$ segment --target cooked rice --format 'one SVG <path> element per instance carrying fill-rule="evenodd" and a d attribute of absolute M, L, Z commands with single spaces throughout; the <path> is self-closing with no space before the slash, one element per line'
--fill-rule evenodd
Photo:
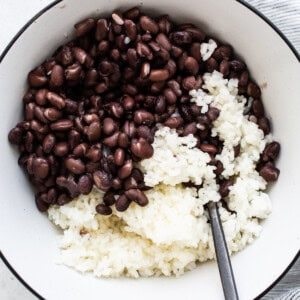
<path fill-rule="evenodd" d="M 209 155 L 196 148 L 196 140 L 193 136 L 179 137 L 175 130 L 161 126 L 155 135 L 153 157 L 142 161 L 139 165 L 145 175 L 145 183 L 154 188 L 146 192 L 149 202 L 145 208 L 132 203 L 126 212 L 119 213 L 113 208 L 112 216 L 103 216 L 96 213 L 95 206 L 103 201 L 103 193 L 95 189 L 87 196 L 82 195 L 65 206 L 52 206 L 48 211 L 50 220 L 63 230 L 60 243 L 61 251 L 60 262 L 82 272 L 92 272 L 95 276 L 108 277 L 128 276 L 133 277 L 166 275 L 179 275 L 196 267 L 196 263 L 215 258 L 212 235 L 204 205 L 210 201 L 219 201 L 218 185 L 213 171 L 215 167 L 209 165 Z M 227 198 L 228 206 L 234 213 L 227 210 L 219 204 L 219 209 L 230 254 L 240 250 L 259 236 L 261 229 L 260 220 L 266 218 L 271 213 L 271 201 L 264 191 L 268 183 L 256 172 L 255 167 L 266 144 L 273 140 L 270 135 L 264 137 L 263 132 L 243 114 L 247 99 L 237 95 L 237 80 L 228 80 L 223 78 L 221 73 L 215 71 L 211 74 L 205 74 L 203 90 L 191 91 L 192 101 L 201 106 L 203 111 L 207 111 L 209 104 L 221 110 L 220 115 L 213 125 L 212 135 L 220 138 L 224 144 L 223 151 L 216 157 L 223 163 L 224 169 L 222 175 L 225 179 L 234 175 L 236 179 Z M 202 185 L 198 192 L 195 188 L 184 187 L 182 183 L 191 181 L 197 185 Z M 241 147 L 239 156 L 234 159 L 234 149 L 239 143 Z"/>

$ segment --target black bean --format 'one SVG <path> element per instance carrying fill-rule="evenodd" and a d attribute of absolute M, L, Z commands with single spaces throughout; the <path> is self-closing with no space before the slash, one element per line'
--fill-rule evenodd
<path fill-rule="evenodd" d="M 203 144 L 205 143 L 201 144 L 199 148 L 201 148 L 199 149 L 205 152 L 214 154 L 217 153 L 218 150 L 216 146 L 211 144 Z"/>
<path fill-rule="evenodd" d="M 124 179 L 130 176 L 131 172 L 132 172 L 133 166 L 132 160 L 127 160 L 127 162 L 126 160 L 124 164 L 118 171 L 118 176 L 120 179 Z"/>
<path fill-rule="evenodd" d="M 92 122 L 87 128 L 86 133 L 87 137 L 90 142 L 94 142 L 98 141 L 101 135 L 101 126 L 99 121 L 95 121 L 97 122 Z"/>
<path fill-rule="evenodd" d="M 78 189 L 80 193 L 88 195 L 91 191 L 93 186 L 93 182 L 90 176 L 88 175 L 83 175 L 79 177 L 78 184 Z"/>
<path fill-rule="evenodd" d="M 155 82 L 152 84 L 150 89 L 151 93 L 156 94 L 160 93 L 163 88 L 165 84 L 165 82 L 163 81 L 158 81 L 156 82 Z"/>
<path fill-rule="evenodd" d="M 125 122 L 122 128 L 123 131 L 128 137 L 133 138 L 136 134 L 136 128 L 134 123 L 129 121 L 125 121 Z"/>
<path fill-rule="evenodd" d="M 144 125 L 137 127 L 137 133 L 138 137 L 144 138 L 145 139 L 150 143 L 152 143 L 154 141 L 154 137 L 153 133 L 149 127 Z"/>
<path fill-rule="evenodd" d="M 247 86 L 247 94 L 252 97 L 255 98 L 259 98 L 261 95 L 261 91 L 259 87 L 254 83 L 253 82 L 249 82 Z"/>
<path fill-rule="evenodd" d="M 143 181 L 144 180 L 144 176 L 143 174 L 139 169 L 135 168 L 132 171 L 132 177 L 139 183 Z"/>
<path fill-rule="evenodd" d="M 124 16 L 125 18 L 130 19 L 132 20 L 137 18 L 140 14 L 140 11 L 138 7 L 134 7 L 130 9 L 126 11 L 125 10 Z"/>
<path fill-rule="evenodd" d="M 78 145 L 73 149 L 73 154 L 77 157 L 84 157 L 86 153 L 88 148 L 88 144 L 86 143 L 82 143 Z"/>
<path fill-rule="evenodd" d="M 54 147 L 54 154 L 57 156 L 62 157 L 66 155 L 69 151 L 68 143 L 64 142 L 59 142 L 61 143 L 57 143 Z"/>
<path fill-rule="evenodd" d="M 122 86 L 122 92 L 125 94 L 127 94 L 131 96 L 135 96 L 138 92 L 137 87 L 134 85 L 130 84 L 126 84 Z"/>
<path fill-rule="evenodd" d="M 230 68 L 230 64 L 229 64 L 228 60 L 222 60 L 219 66 L 219 70 L 224 76 L 225 77 L 229 75 Z"/>
<path fill-rule="evenodd" d="M 254 115 L 258 118 L 262 117 L 263 115 L 264 117 L 264 109 L 262 101 L 258 100 L 254 100 L 252 104 L 252 111 Z"/>
<path fill-rule="evenodd" d="M 102 215 L 111 215 L 112 213 L 112 209 L 110 207 L 103 204 L 98 204 L 96 207 L 97 214 L 98 213 Z"/>
<path fill-rule="evenodd" d="M 165 69 L 157 69 L 155 70 L 156 69 L 152 70 L 151 69 L 149 79 L 152 81 L 164 81 L 168 79 L 169 77 L 169 71 Z"/>
<path fill-rule="evenodd" d="M 63 85 L 64 81 L 64 71 L 63 67 L 59 65 L 55 65 L 52 69 L 50 79 L 50 85 L 55 88 L 60 87 Z"/>
<path fill-rule="evenodd" d="M 55 204 L 56 201 L 58 196 L 57 190 L 54 188 L 50 188 L 47 193 L 47 198 L 46 196 L 44 202 L 46 199 L 47 203 L 51 204 Z"/>
<path fill-rule="evenodd" d="M 159 30 L 159 26 L 158 25 L 154 20 L 147 16 L 141 16 L 139 20 L 139 24 L 144 31 L 148 31 L 153 34 L 157 34 Z"/>
<path fill-rule="evenodd" d="M 113 116 L 117 118 L 121 118 L 123 116 L 124 112 L 124 110 L 122 106 L 117 102 L 113 102 L 111 103 L 110 104 L 110 111 Z"/>
<path fill-rule="evenodd" d="M 213 56 L 215 59 L 220 61 L 224 59 L 227 60 L 229 60 L 231 58 L 233 51 L 231 46 L 227 45 L 223 45 L 219 47 L 214 51 Z"/>
<path fill-rule="evenodd" d="M 134 121 L 135 123 L 140 125 L 143 124 L 149 126 L 154 122 L 154 115 L 149 112 L 145 110 L 139 109 L 141 110 L 136 110 L 134 113 Z"/>
<path fill-rule="evenodd" d="M 121 132 L 118 137 L 118 139 L 117 143 L 119 147 L 123 148 L 127 148 L 129 144 L 129 139 L 127 134 L 122 132 Z"/>
<path fill-rule="evenodd" d="M 36 178 L 40 178 L 43 179 L 47 177 L 49 173 L 49 165 L 46 159 L 42 158 L 33 158 L 32 163 L 32 169 L 33 173 Z"/>
<path fill-rule="evenodd" d="M 129 206 L 131 201 L 126 197 L 127 196 L 123 194 L 121 195 L 120 195 L 118 199 L 117 199 L 115 204 L 116 210 L 122 212 L 126 210 Z"/>
<path fill-rule="evenodd" d="M 218 64 L 215 58 L 214 57 L 210 57 L 206 62 L 206 68 L 207 72 L 208 72 L 212 73 L 213 71 L 218 69 Z"/>
<path fill-rule="evenodd" d="M 160 31 L 166 34 L 170 34 L 169 33 L 172 29 L 173 25 L 169 20 L 168 16 L 166 15 L 159 17 L 158 24 L 159 28 L 159 32 Z"/>
<path fill-rule="evenodd" d="M 200 42 L 204 41 L 205 37 L 205 33 L 200 30 L 200 29 L 193 27 L 188 27 L 183 30 L 191 34 L 192 38 L 193 41 L 196 42 Z"/>
<path fill-rule="evenodd" d="M 265 164 L 267 165 L 263 166 L 259 172 L 260 177 L 261 176 L 268 182 L 276 181 L 277 180 L 280 173 L 279 169 L 271 165 Z"/>
<path fill-rule="evenodd" d="M 171 105 L 175 104 L 177 100 L 177 97 L 173 90 L 170 88 L 166 88 L 165 90 L 164 88 L 163 94 L 168 104 Z"/>
<path fill-rule="evenodd" d="M 73 148 L 79 144 L 81 140 L 81 136 L 79 132 L 75 130 L 71 130 L 68 134 L 68 144 L 70 149 L 73 150 Z"/>
<path fill-rule="evenodd" d="M 172 41 L 177 45 L 181 45 L 190 44 L 192 41 L 192 34 L 188 33 L 190 32 L 182 31 L 177 31 L 172 34 Z"/>
<path fill-rule="evenodd" d="M 137 141 L 137 139 L 133 139 L 131 142 L 131 146 L 130 148 L 132 153 L 137 157 L 142 159 L 149 158 L 152 156 L 154 151 L 152 146 L 143 138 L 139 138 Z"/>
<path fill-rule="evenodd" d="M 48 154 L 49 153 L 51 152 L 55 144 L 56 140 L 55 136 L 53 134 L 49 134 L 44 138 L 43 143 L 43 151 Z"/>
<path fill-rule="evenodd" d="M 195 134 L 197 131 L 196 122 L 192 122 L 187 124 L 184 126 L 183 132 L 183 135 L 186 136 L 190 134 Z"/>
<path fill-rule="evenodd" d="M 63 98 L 57 94 L 53 92 L 47 92 L 46 97 L 49 102 L 55 107 L 60 110 L 64 108 L 65 104 L 65 102 Z"/>
<path fill-rule="evenodd" d="M 263 131 L 265 135 L 269 134 L 271 130 L 270 126 L 270 122 L 269 119 L 265 117 L 262 117 L 258 119 L 258 125 L 261 130 L 263 130 Z"/>
<path fill-rule="evenodd" d="M 49 204 L 44 201 L 43 200 L 47 197 L 45 193 L 43 197 L 41 193 L 40 193 L 36 195 L 35 199 L 36 205 L 39 211 L 44 212 L 48 210 L 49 206 Z"/>
<path fill-rule="evenodd" d="M 80 37 L 87 34 L 88 33 L 94 28 L 95 24 L 95 20 L 91 18 L 89 18 L 80 22 L 75 25 L 76 32 L 76 36 L 79 37 Z"/>
<path fill-rule="evenodd" d="M 208 118 L 213 122 L 214 121 L 219 117 L 220 111 L 218 108 L 210 106 L 207 113 Z"/>
<path fill-rule="evenodd" d="M 233 148 L 234 152 L 234 157 L 235 157 L 239 156 L 241 148 L 241 145 L 239 144 Z"/>
<path fill-rule="evenodd" d="M 242 87 L 248 86 L 247 85 L 249 78 L 249 74 L 247 70 L 244 70 L 241 74 L 239 78 L 239 86 L 243 86 Z"/>
<path fill-rule="evenodd" d="M 22 128 L 16 127 L 12 129 L 9 133 L 8 138 L 11 143 L 16 145 L 20 145 L 22 143 L 23 137 L 23 132 L 24 132 Z"/>
<path fill-rule="evenodd" d="M 110 136 L 103 139 L 103 144 L 104 144 L 109 147 L 112 148 L 117 146 L 118 142 L 119 135 L 120 133 L 118 132 L 113 133 L 111 136 Z"/>
<path fill-rule="evenodd" d="M 69 66 L 65 69 L 65 78 L 69 81 L 75 81 L 79 79 L 82 75 L 82 68 L 79 63 L 75 63 Z"/>
<path fill-rule="evenodd" d="M 43 112 L 43 113 L 46 119 L 47 118 L 50 122 L 59 120 L 62 116 L 62 115 L 61 111 L 60 111 L 55 108 L 46 108 Z"/>
<path fill-rule="evenodd" d="M 108 173 L 105 172 L 101 170 L 100 170 L 93 172 L 93 177 L 94 183 L 96 186 L 98 188 L 104 191 L 107 191 L 111 186 L 111 180 Z"/>
<path fill-rule="evenodd" d="M 70 130 L 73 126 L 73 121 L 68 119 L 61 119 L 51 124 L 50 125 L 51 130 L 56 131 L 66 131 Z"/>
<path fill-rule="evenodd" d="M 197 61 L 194 57 L 190 56 L 189 56 L 185 59 L 184 63 L 184 67 L 190 74 L 195 75 L 198 73 L 199 69 L 199 65 Z"/>
<path fill-rule="evenodd" d="M 179 117 L 171 117 L 167 119 L 164 123 L 165 126 L 172 128 L 177 128 L 182 125 L 184 121 L 183 118 Z"/>
<path fill-rule="evenodd" d="M 103 131 L 106 135 L 110 135 L 116 131 L 117 129 L 117 124 L 115 122 L 112 118 L 105 118 L 103 121 Z"/>
<path fill-rule="evenodd" d="M 137 31 L 136 24 L 131 20 L 128 19 L 124 21 L 124 23 L 125 31 L 127 35 L 130 39 L 130 41 L 135 41 L 137 37 Z"/>
<path fill-rule="evenodd" d="M 64 193 L 60 195 L 59 195 L 57 199 L 57 204 L 59 205 L 63 205 L 71 201 L 72 200 L 71 197 Z"/>
<path fill-rule="evenodd" d="M 29 73 L 28 76 L 28 82 L 31 87 L 36 87 L 34 88 L 41 87 L 42 87 L 46 85 L 48 81 L 48 80 L 42 67 L 39 67 Z"/>
<path fill-rule="evenodd" d="M 73 47 L 72 50 L 72 52 L 76 60 L 82 65 L 86 62 L 88 56 L 86 52 L 86 51 L 81 48 L 77 47 Z"/>
<path fill-rule="evenodd" d="M 148 203 L 148 199 L 144 193 L 141 190 L 137 189 L 130 189 L 126 191 L 125 192 L 126 197 L 132 201 L 136 202 L 138 205 L 143 206 L 147 205 Z"/>
<path fill-rule="evenodd" d="M 263 152 L 261 158 L 262 156 L 262 161 L 266 162 L 271 160 L 274 161 L 277 157 L 279 155 L 280 149 L 280 144 L 278 142 L 274 141 L 274 142 L 269 143 L 265 148 Z"/>
<path fill-rule="evenodd" d="M 229 187 L 230 188 L 234 183 L 234 182 L 233 178 L 229 178 L 228 180 L 224 180 L 220 185 L 219 190 L 219 194 L 220 192 L 221 197 L 227 197 L 230 191 Z"/>
<path fill-rule="evenodd" d="M 114 160 L 116 165 L 118 166 L 122 166 L 124 164 L 125 156 L 125 152 L 122 148 L 118 148 L 118 150 L 117 148 L 114 154 Z"/>
<path fill-rule="evenodd" d="M 69 158 L 68 157 L 65 161 L 65 165 L 66 167 L 71 173 L 76 174 L 81 174 L 85 172 L 85 166 L 81 159 Z"/>
<path fill-rule="evenodd" d="M 136 180 L 131 176 L 129 177 L 124 180 L 124 184 L 123 185 L 125 190 L 134 189 L 138 188 L 138 184 Z"/>
<path fill-rule="evenodd" d="M 190 76 L 183 78 L 182 82 L 182 86 L 185 90 L 190 91 L 188 90 L 198 89 L 200 88 L 202 84 L 202 80 L 201 77 L 195 78 L 195 76 Z"/>
<path fill-rule="evenodd" d="M 150 66 L 149 62 L 144 62 L 141 67 L 141 71 L 140 75 L 142 79 L 143 77 L 143 79 L 148 77 L 150 73 Z"/>

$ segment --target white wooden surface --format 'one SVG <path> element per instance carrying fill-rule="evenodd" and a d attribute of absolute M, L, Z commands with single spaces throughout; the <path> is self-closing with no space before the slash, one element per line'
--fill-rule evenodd
<path fill-rule="evenodd" d="M 287 36 L 300 53 L 300 0 L 248 0 L 248 2 L 257 8 L 278 26 Z M 16 0 L 0 0 L 0 54 L 9 42 L 18 31 L 31 17 L 48 4 L 52 2 L 51 0 L 28 0 L 24 1 Z M 262 298 L 264 300 L 285 299 L 284 300 L 300 300 L 300 259 L 299 259 L 288 273 L 267 295 Z M 6 267 L 0 259 L 0 300 L 32 300 L 36 299 L 14 276 Z"/>

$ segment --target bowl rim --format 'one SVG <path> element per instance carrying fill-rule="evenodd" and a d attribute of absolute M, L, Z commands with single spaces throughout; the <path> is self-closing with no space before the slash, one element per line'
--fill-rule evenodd
<path fill-rule="evenodd" d="M 300 55 L 294 46 L 278 27 L 267 17 L 256 8 L 251 5 L 243 0 L 237 0 L 235 1 L 248 9 L 253 13 L 260 18 L 269 26 L 276 32 L 283 41 L 289 48 L 295 56 L 300 64 Z M 14 36 L 5 48 L 0 55 L 0 64 L 4 59 L 6 55 L 14 44 L 27 29 L 40 17 L 45 13 L 56 5 L 64 1 L 65 0 L 55 0 L 46 6 L 37 13 L 24 24 L 21 28 Z M 0 258 L 6 266 L 18 280 L 25 288 L 39 299 L 46 300 L 36 290 L 29 285 L 13 267 L 6 258 L 0 249 Z M 276 286 L 279 281 L 286 275 L 298 259 L 300 256 L 300 249 L 297 254 L 286 268 L 273 283 L 257 296 L 256 296 L 254 300 L 257 300 L 266 295 L 272 288 Z"/>

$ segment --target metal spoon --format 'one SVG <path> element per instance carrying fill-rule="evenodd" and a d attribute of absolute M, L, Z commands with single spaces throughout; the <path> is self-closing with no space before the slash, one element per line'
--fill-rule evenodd
<path fill-rule="evenodd" d="M 226 241 L 224 235 L 223 229 L 218 210 L 217 205 L 215 202 L 210 201 L 208 204 L 209 213 L 213 236 L 214 243 L 216 254 L 218 266 L 222 284 L 224 295 L 226 300 L 237 300 L 239 299 L 233 272 L 230 259 L 228 252 Z"/>

